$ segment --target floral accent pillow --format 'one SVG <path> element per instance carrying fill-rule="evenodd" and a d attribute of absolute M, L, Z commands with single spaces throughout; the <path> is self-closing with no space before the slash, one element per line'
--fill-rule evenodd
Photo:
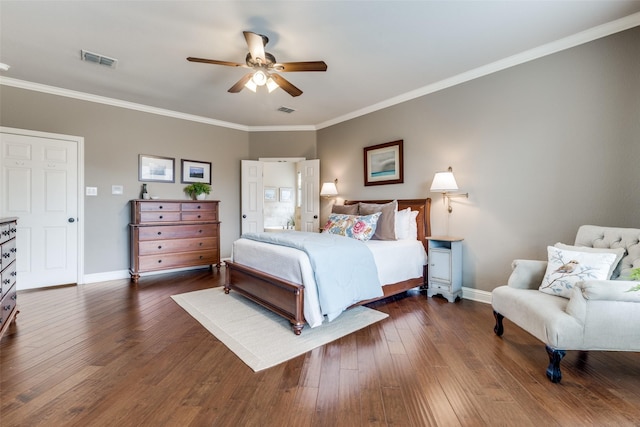
<path fill-rule="evenodd" d="M 540 291 L 553 295 L 570 298 L 574 283 L 586 280 L 608 280 L 612 266 L 616 260 L 616 254 L 612 253 L 593 253 L 565 250 L 550 246 L 547 248 L 548 254 L 548 265 L 542 282 L 539 288 Z"/>
<path fill-rule="evenodd" d="M 328 221 L 325 226 L 323 231 L 328 233 L 340 235 L 353 238 L 362 241 L 367 241 L 374 235 L 377 225 L 378 220 L 381 214 L 380 212 L 373 214 L 364 216 L 360 216 L 343 214 L 330 214 Z"/>

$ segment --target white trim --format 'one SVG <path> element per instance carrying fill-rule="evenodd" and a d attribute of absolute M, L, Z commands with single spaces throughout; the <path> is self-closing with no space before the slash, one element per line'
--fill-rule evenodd
<path fill-rule="evenodd" d="M 606 23 L 561 39 L 520 53 L 474 69 L 389 99 L 353 112 L 316 125 L 316 129 L 321 129 L 408 101 L 500 71 L 564 50 L 619 32 L 635 27 L 640 25 L 640 12 Z"/>
<path fill-rule="evenodd" d="M 491 304 L 491 292 L 481 290 L 473 289 L 475 288 L 462 287 L 462 298 L 478 302 L 486 303 L 487 304 Z"/>
<path fill-rule="evenodd" d="M 40 92 L 97 103 L 138 111 L 192 121 L 228 128 L 245 131 L 251 131 L 249 126 L 207 118 L 205 117 L 178 112 L 126 101 L 70 90 L 21 80 L 7 77 L 0 77 L 0 84 Z"/>
<path fill-rule="evenodd" d="M 83 283 L 84 273 L 84 245 L 85 238 L 84 213 L 84 195 L 83 191 L 84 185 L 84 137 L 69 135 L 45 132 L 0 126 L 0 133 L 14 134 L 25 136 L 38 137 L 48 139 L 55 139 L 73 142 L 77 143 L 77 208 L 76 217 L 78 218 L 77 225 L 78 229 L 77 238 L 77 264 L 76 279 L 78 284 Z"/>
<path fill-rule="evenodd" d="M 635 27 L 640 25 L 640 11 L 627 16 L 586 30 L 550 43 L 543 45 L 474 69 L 372 105 L 315 125 L 301 125 L 287 126 L 283 125 L 269 126 L 248 126 L 144 105 L 55 87 L 6 77 L 0 77 L 0 85 L 5 85 L 98 103 L 207 124 L 251 132 L 288 131 L 316 131 L 331 126 L 448 88 L 567 49 Z"/>
<path fill-rule="evenodd" d="M 130 279 L 130 274 L 129 270 L 119 270 L 115 271 L 96 273 L 85 275 L 83 283 L 87 284 L 115 280 L 126 279 Z M 144 273 L 140 273 L 140 277 L 153 276 L 163 274 L 185 271 L 208 269 L 208 266 L 196 266 L 194 267 L 187 267 L 155 271 Z"/>

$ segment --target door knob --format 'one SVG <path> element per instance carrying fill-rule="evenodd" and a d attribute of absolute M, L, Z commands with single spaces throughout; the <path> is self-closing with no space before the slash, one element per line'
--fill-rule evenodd
<path fill-rule="evenodd" d="M 68 218 L 68 222 L 71 223 L 75 222 L 75 219 L 73 218 Z"/>
<path fill-rule="evenodd" d="M 242 215 L 242 218 L 245 219 L 248 217 L 246 215 Z"/>
<path fill-rule="evenodd" d="M 313 216 L 314 219 L 318 219 L 318 216 L 316 215 Z"/>

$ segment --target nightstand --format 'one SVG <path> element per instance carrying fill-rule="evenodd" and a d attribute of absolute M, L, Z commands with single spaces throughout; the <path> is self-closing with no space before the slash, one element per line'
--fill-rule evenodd
<path fill-rule="evenodd" d="M 452 303 L 458 298 L 462 297 L 462 238 L 446 236 L 431 236 L 426 238 L 428 241 L 428 282 L 427 297 L 431 297 L 439 293 Z"/>

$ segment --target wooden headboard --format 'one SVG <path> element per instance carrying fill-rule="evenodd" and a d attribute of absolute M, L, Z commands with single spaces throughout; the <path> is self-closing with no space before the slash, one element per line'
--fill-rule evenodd
<path fill-rule="evenodd" d="M 398 210 L 402 210 L 410 207 L 412 211 L 419 211 L 416 220 L 418 227 L 417 226 L 418 234 L 418 240 L 420 240 L 427 250 L 427 244 L 426 237 L 431 236 L 430 221 L 430 213 L 431 201 L 430 197 L 425 199 L 398 199 Z M 365 203 L 373 203 L 382 204 L 390 202 L 394 200 L 345 200 L 343 204 L 348 205 L 356 204 L 360 202 Z"/>

